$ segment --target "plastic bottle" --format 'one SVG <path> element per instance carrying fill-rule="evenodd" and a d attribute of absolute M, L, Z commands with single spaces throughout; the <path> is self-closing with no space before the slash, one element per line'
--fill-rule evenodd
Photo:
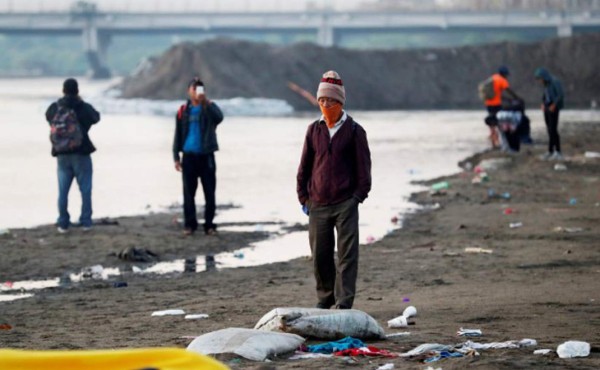
<path fill-rule="evenodd" d="M 442 181 L 444 182 L 439 182 L 432 185 L 431 188 L 432 190 L 437 191 L 444 189 L 448 189 L 449 187 L 449 183 L 446 181 Z"/>

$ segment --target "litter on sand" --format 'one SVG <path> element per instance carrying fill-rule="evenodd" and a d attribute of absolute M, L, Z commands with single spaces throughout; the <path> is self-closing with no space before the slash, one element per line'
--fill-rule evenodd
<path fill-rule="evenodd" d="M 488 254 L 492 254 L 493 252 L 493 250 L 476 247 L 466 247 L 464 251 L 466 252 L 464 253 L 473 253 Z"/>
<path fill-rule="evenodd" d="M 562 227 L 558 226 L 560 227 L 556 227 L 552 230 L 555 232 L 578 233 L 584 231 L 584 229 L 580 227 Z"/>
<path fill-rule="evenodd" d="M 537 345 L 537 341 L 533 339 L 523 339 L 520 341 L 515 340 L 502 342 L 478 343 L 472 341 L 468 341 L 462 344 L 460 350 L 472 349 L 476 350 L 497 349 L 511 349 L 529 347 Z"/>
<path fill-rule="evenodd" d="M 472 337 L 478 337 L 482 336 L 482 331 L 479 329 L 465 329 L 461 327 L 459 331 L 457 331 L 457 335 L 459 336 Z"/>
<path fill-rule="evenodd" d="M 589 343 L 580 341 L 568 341 L 563 343 L 558 346 L 556 351 L 559 357 L 562 358 L 587 357 L 590 353 L 591 347 Z"/>
<path fill-rule="evenodd" d="M 270 331 L 278 331 L 296 334 L 306 337 L 311 337 L 330 340 L 351 337 L 361 339 L 385 339 L 385 334 L 383 328 L 369 315 L 362 311 L 352 309 L 346 310 L 334 310 L 311 308 L 288 307 L 286 308 L 277 308 L 272 310 L 263 316 L 255 325 L 255 329 Z"/>
<path fill-rule="evenodd" d="M 533 352 L 534 355 L 545 355 L 550 353 L 554 351 L 550 349 L 538 349 Z"/>
<path fill-rule="evenodd" d="M 189 314 L 185 316 L 184 319 L 189 320 L 200 319 L 209 318 L 209 315 L 207 314 Z"/>
<path fill-rule="evenodd" d="M 388 327 L 393 328 L 399 328 L 406 327 L 409 325 L 414 324 L 408 320 L 408 319 L 417 315 L 417 309 L 413 306 L 409 306 L 403 311 L 402 315 L 388 321 Z"/>
<path fill-rule="evenodd" d="M 557 171 L 565 171 L 567 170 L 567 166 L 564 164 L 560 163 L 556 163 L 554 167 L 554 170 Z"/>
<path fill-rule="evenodd" d="M 336 352 L 349 349 L 356 348 L 366 347 L 366 344 L 362 341 L 358 339 L 350 337 L 347 337 L 340 340 L 334 342 L 330 342 L 306 346 L 306 352 L 330 354 Z"/>
<path fill-rule="evenodd" d="M 376 347 L 370 346 L 365 346 L 367 347 L 355 348 L 339 351 L 334 353 L 334 356 L 349 356 L 354 357 L 358 356 L 377 357 L 385 357 L 392 358 L 400 356 L 396 353 L 385 350 L 380 349 Z"/>
<path fill-rule="evenodd" d="M 289 360 L 311 359 L 318 358 L 330 358 L 334 356 L 332 354 L 314 353 L 310 353 L 298 351 L 296 351 L 294 355 L 289 358 Z"/>
<path fill-rule="evenodd" d="M 165 316 L 184 315 L 185 313 L 185 311 L 181 309 L 170 309 L 172 310 L 168 310 L 156 311 L 151 314 L 151 316 Z"/>
<path fill-rule="evenodd" d="M 600 158 L 600 152 L 597 152 L 587 151 L 584 153 L 584 157 L 587 158 Z"/>
<path fill-rule="evenodd" d="M 409 332 L 398 332 L 400 333 L 396 333 L 388 334 L 387 333 L 386 338 L 403 337 L 409 336 L 412 334 Z"/>
<path fill-rule="evenodd" d="M 393 363 L 390 363 L 383 365 L 377 368 L 376 370 L 392 370 L 394 369 L 394 365 Z"/>
<path fill-rule="evenodd" d="M 269 357 L 292 352 L 303 343 L 305 339 L 295 334 L 277 333 L 258 330 L 239 328 L 227 328 L 199 336 L 188 345 L 187 350 L 206 355 L 225 353 L 232 353 L 253 361 L 263 361 Z"/>
<path fill-rule="evenodd" d="M 509 223 L 509 228 L 513 229 L 515 228 L 519 228 L 523 226 L 523 223 L 521 222 L 516 222 L 514 223 Z"/>
<path fill-rule="evenodd" d="M 425 359 L 424 362 L 426 363 L 435 362 L 443 359 L 450 358 L 464 357 L 464 354 L 463 354 L 459 352 L 441 351 L 436 355 Z"/>
<path fill-rule="evenodd" d="M 427 344 L 422 344 L 411 350 L 407 352 L 399 354 L 400 357 L 411 357 L 420 355 L 426 353 L 432 352 L 453 351 L 454 349 L 452 346 L 435 343 L 425 343 Z"/>

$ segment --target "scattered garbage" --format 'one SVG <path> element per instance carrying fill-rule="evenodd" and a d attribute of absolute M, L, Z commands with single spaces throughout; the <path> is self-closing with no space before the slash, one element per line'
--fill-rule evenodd
<path fill-rule="evenodd" d="M 376 370 L 393 370 L 394 368 L 394 364 L 392 363 L 387 363 L 377 368 Z"/>
<path fill-rule="evenodd" d="M 490 159 L 485 159 L 480 162 L 477 167 L 478 167 L 483 171 L 494 171 L 499 169 L 503 167 L 505 167 L 513 162 L 513 158 L 488 158 Z"/>
<path fill-rule="evenodd" d="M 507 200 L 511 199 L 511 194 L 508 192 L 499 193 L 494 190 L 493 188 L 489 188 L 488 191 L 488 198 L 498 198 Z"/>
<path fill-rule="evenodd" d="M 255 325 L 255 329 L 270 331 L 279 331 L 301 335 L 305 337 L 311 337 L 331 340 L 343 338 L 348 336 L 365 340 L 368 339 L 385 339 L 385 334 L 383 328 L 369 315 L 365 312 L 353 309 L 347 310 L 333 310 L 310 308 L 286 307 L 288 308 L 275 308 L 263 316 Z"/>
<path fill-rule="evenodd" d="M 509 223 L 509 228 L 513 229 L 515 228 L 519 228 L 523 226 L 523 223 L 521 222 L 515 222 L 513 223 Z"/>
<path fill-rule="evenodd" d="M 577 199 L 575 198 L 570 198 L 569 203 L 569 205 L 576 205 L 577 203 Z"/>
<path fill-rule="evenodd" d="M 464 354 L 458 352 L 442 351 L 437 354 L 431 357 L 426 358 L 424 361 L 425 363 L 429 363 L 438 361 L 444 359 L 449 358 L 464 357 Z"/>
<path fill-rule="evenodd" d="M 554 166 L 554 170 L 557 171 L 565 171 L 567 170 L 567 166 L 565 164 L 561 163 L 556 163 Z"/>
<path fill-rule="evenodd" d="M 235 252 L 233 256 L 236 258 L 240 259 L 244 259 L 244 253 L 242 252 L 237 252 L 236 254 Z"/>
<path fill-rule="evenodd" d="M 425 369 L 423 370 L 442 370 L 442 369 L 441 367 L 435 368 L 434 368 L 430 366 L 429 366 Z"/>
<path fill-rule="evenodd" d="M 496 349 L 512 349 L 528 347 L 535 346 L 537 345 L 537 341 L 533 339 L 523 339 L 519 341 L 514 340 L 502 342 L 480 343 L 469 341 L 463 343 L 460 349 L 462 350 L 471 349 L 477 350 Z"/>
<path fill-rule="evenodd" d="M 409 332 L 397 332 L 399 333 L 394 333 L 388 334 L 387 333 L 386 338 L 403 337 L 409 336 L 412 334 Z"/>
<path fill-rule="evenodd" d="M 403 311 L 402 315 L 388 321 L 388 327 L 393 328 L 402 328 L 414 324 L 413 322 L 409 322 L 409 318 L 413 317 L 417 315 L 417 309 L 413 306 L 409 306 Z"/>
<path fill-rule="evenodd" d="M 457 333 L 458 336 L 473 337 L 478 337 L 482 336 L 482 331 L 479 329 L 465 329 L 461 327 Z"/>
<path fill-rule="evenodd" d="M 359 356 L 378 357 L 383 357 L 392 358 L 400 356 L 396 353 L 395 353 L 372 346 L 368 346 L 364 347 L 358 348 L 353 348 L 336 352 L 335 351 L 334 356 L 346 356 L 355 357 Z"/>
<path fill-rule="evenodd" d="M 450 186 L 448 182 L 446 181 L 442 181 L 444 182 L 439 182 L 431 185 L 431 190 L 433 191 L 437 191 L 449 189 Z"/>
<path fill-rule="evenodd" d="M 407 352 L 400 354 L 400 357 L 411 357 L 416 356 L 427 353 L 432 352 L 453 351 L 454 349 L 452 346 L 435 343 L 425 343 L 427 344 L 422 344 L 411 350 Z"/>
<path fill-rule="evenodd" d="M 143 270 L 140 268 L 136 266 L 132 266 L 132 272 L 135 273 L 141 273 Z"/>
<path fill-rule="evenodd" d="M 290 359 L 288 360 L 308 359 L 321 358 L 330 358 L 334 356 L 332 354 L 314 353 L 310 353 L 298 351 L 296 351 L 294 355 L 288 358 Z"/>
<path fill-rule="evenodd" d="M 151 316 L 167 316 L 180 315 L 184 315 L 185 313 L 185 311 L 181 309 L 169 309 L 171 310 L 156 311 L 151 314 Z"/>
<path fill-rule="evenodd" d="M 486 249 L 478 247 L 466 247 L 464 251 L 466 252 L 464 253 L 475 253 L 492 254 L 493 252 L 494 251 L 490 249 Z"/>
<path fill-rule="evenodd" d="M 473 184 L 480 184 L 480 183 L 489 181 L 489 177 L 487 173 L 485 172 L 481 172 L 477 174 L 474 176 L 471 182 Z"/>
<path fill-rule="evenodd" d="M 394 224 L 397 224 L 399 220 L 400 219 L 396 216 L 394 216 L 391 218 L 391 222 Z"/>
<path fill-rule="evenodd" d="M 0 330 L 12 330 L 12 326 L 10 324 L 6 323 L 0 323 Z"/>
<path fill-rule="evenodd" d="M 184 319 L 189 320 L 202 319 L 209 318 L 209 315 L 207 314 L 187 314 L 189 315 L 185 315 Z"/>
<path fill-rule="evenodd" d="M 199 336 L 188 345 L 186 350 L 206 355 L 225 353 L 232 353 L 253 361 L 264 361 L 270 356 L 275 356 L 285 353 L 292 352 L 306 340 L 300 336 L 293 334 L 268 332 L 268 331 L 239 328 L 227 328 Z"/>
<path fill-rule="evenodd" d="M 359 339 L 349 337 L 344 338 L 334 342 L 329 342 L 325 343 L 306 346 L 305 352 L 318 353 L 331 354 L 340 351 L 355 348 L 359 348 L 366 347 L 365 343 Z"/>
<path fill-rule="evenodd" d="M 86 267 L 82 269 L 82 278 L 100 279 L 102 278 L 104 269 L 102 265 L 93 265 L 95 266 Z"/>
<path fill-rule="evenodd" d="M 505 215 L 509 215 L 514 213 L 515 211 L 514 209 L 510 208 L 506 208 L 505 210 L 504 208 L 503 214 Z"/>
<path fill-rule="evenodd" d="M 584 157 L 587 158 L 600 158 L 600 152 L 597 152 L 587 151 L 584 153 Z"/>
<path fill-rule="evenodd" d="M 145 262 L 143 263 L 153 262 L 158 260 L 158 255 L 150 250 L 143 248 L 128 247 L 119 252 L 117 255 L 118 258 L 124 261 L 135 262 Z"/>
<path fill-rule="evenodd" d="M 369 235 L 368 237 L 367 235 L 366 242 L 367 244 L 371 244 L 375 242 L 376 239 L 373 236 Z"/>
<path fill-rule="evenodd" d="M 408 297 L 404 297 L 402 301 L 406 303 L 406 302 L 410 302 L 410 298 Z"/>
<path fill-rule="evenodd" d="M 584 229 L 580 227 L 564 227 L 558 226 L 560 227 L 556 227 L 552 230 L 555 232 L 578 233 L 584 231 Z"/>
<path fill-rule="evenodd" d="M 128 283 L 123 281 L 117 281 L 119 282 L 114 282 L 113 285 L 114 288 L 119 288 L 128 287 Z"/>
<path fill-rule="evenodd" d="M 539 350 L 534 350 L 533 354 L 536 355 L 545 355 L 550 353 L 554 351 L 550 349 L 537 349 Z"/>
<path fill-rule="evenodd" d="M 580 341 L 568 341 L 563 343 L 558 346 L 556 351 L 559 357 L 563 358 L 586 357 L 589 356 L 591 347 L 589 343 Z"/>

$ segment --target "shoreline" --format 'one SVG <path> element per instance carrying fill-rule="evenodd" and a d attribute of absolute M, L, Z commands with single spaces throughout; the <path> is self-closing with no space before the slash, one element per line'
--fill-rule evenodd
<path fill-rule="evenodd" d="M 597 348 L 600 344 L 600 249 L 598 244 L 600 213 L 600 159 L 583 159 L 583 151 L 600 151 L 600 123 L 560 123 L 564 152 L 571 157 L 566 171 L 554 171 L 555 162 L 541 162 L 536 156 L 546 148 L 525 146 L 521 155 L 508 157 L 497 152 L 479 153 L 465 159 L 474 165 L 481 159 L 512 158 L 507 167 L 488 172 L 491 181 L 480 185 L 472 185 L 473 172 L 464 172 L 422 182 L 428 184 L 442 180 L 449 181 L 450 187 L 446 195 L 432 196 L 427 192 L 415 193 L 411 199 L 421 204 L 440 203 L 440 209 L 406 215 L 401 228 L 373 244 L 361 245 L 356 308 L 367 312 L 382 324 L 399 315 L 407 304 L 402 302 L 405 297 L 420 310 L 410 336 L 372 343 L 378 347 L 401 353 L 423 343 L 458 343 L 466 340 L 454 336 L 459 327 L 481 328 L 485 336 L 474 340 L 484 342 L 531 338 L 538 340 L 539 348 L 553 348 L 567 340 L 585 340 Z M 13 330 L 0 332 L 2 347 L 40 349 L 82 349 L 157 346 L 185 347 L 192 340 L 181 337 L 201 334 L 227 327 L 253 327 L 260 317 L 275 307 L 294 306 L 314 307 L 315 297 L 311 264 L 307 257 L 289 261 L 255 267 L 163 276 L 122 275 L 128 287 L 118 290 L 107 282 L 92 280 L 65 288 L 52 288 L 38 292 L 34 297 L 0 304 L 0 318 L 12 325 Z M 159 215 L 134 217 L 115 226 L 93 231 L 93 243 L 82 232 L 60 237 L 69 243 L 59 243 L 51 225 L 23 231 L 15 239 L 0 235 L 0 242 L 5 248 L 13 246 L 4 256 L 4 266 L 27 273 L 33 268 L 49 271 L 74 264 L 81 267 L 97 263 L 97 257 L 110 260 L 106 253 L 121 247 L 141 246 L 153 250 L 162 243 L 166 254 L 185 258 L 190 251 L 199 254 L 198 249 L 218 252 L 245 241 L 263 237 L 254 233 L 223 233 L 217 238 L 204 237 L 184 238 L 177 228 Z M 562 360 L 552 356 L 534 356 L 529 349 L 483 351 L 479 357 L 446 360 L 438 365 L 445 369 L 459 369 L 469 366 L 486 369 L 556 366 L 578 369 L 592 369 L 600 366 L 600 356 L 595 351 L 586 359 Z M 276 359 L 268 365 L 278 369 L 342 368 L 348 366 L 338 359 L 290 360 Z M 192 322 L 176 317 L 152 318 L 151 311 L 183 307 L 187 313 L 208 313 L 210 319 Z M 402 368 L 422 369 L 424 365 L 400 359 L 358 359 L 363 368 L 391 362 Z M 489 188 L 511 192 L 511 200 L 491 199 L 486 195 Z M 246 360 L 230 362 L 223 360 L 234 369 L 253 369 L 260 365 Z M 492 249 L 492 254 L 467 254 L 464 247 Z M 511 229 L 508 224 L 522 221 L 523 227 Z M 571 198 L 577 198 L 575 206 L 568 204 Z M 136 236 L 137 240 L 127 239 L 126 234 Z M 582 230 L 567 233 L 566 228 Z"/>

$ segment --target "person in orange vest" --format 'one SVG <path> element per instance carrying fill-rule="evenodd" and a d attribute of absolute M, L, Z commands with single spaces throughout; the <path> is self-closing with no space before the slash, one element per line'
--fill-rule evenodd
<path fill-rule="evenodd" d="M 502 108 L 502 100 L 504 92 L 508 93 L 513 99 L 523 101 L 511 88 L 508 80 L 509 70 L 506 66 L 500 66 L 496 74 L 492 75 L 491 78 L 493 85 L 494 96 L 491 98 L 484 101 L 485 105 L 487 109 L 488 115 L 485 119 L 485 122 L 488 126 L 490 130 L 490 135 L 489 137 L 493 148 L 499 148 L 500 144 L 499 135 L 497 130 L 498 122 L 496 115 Z"/>

